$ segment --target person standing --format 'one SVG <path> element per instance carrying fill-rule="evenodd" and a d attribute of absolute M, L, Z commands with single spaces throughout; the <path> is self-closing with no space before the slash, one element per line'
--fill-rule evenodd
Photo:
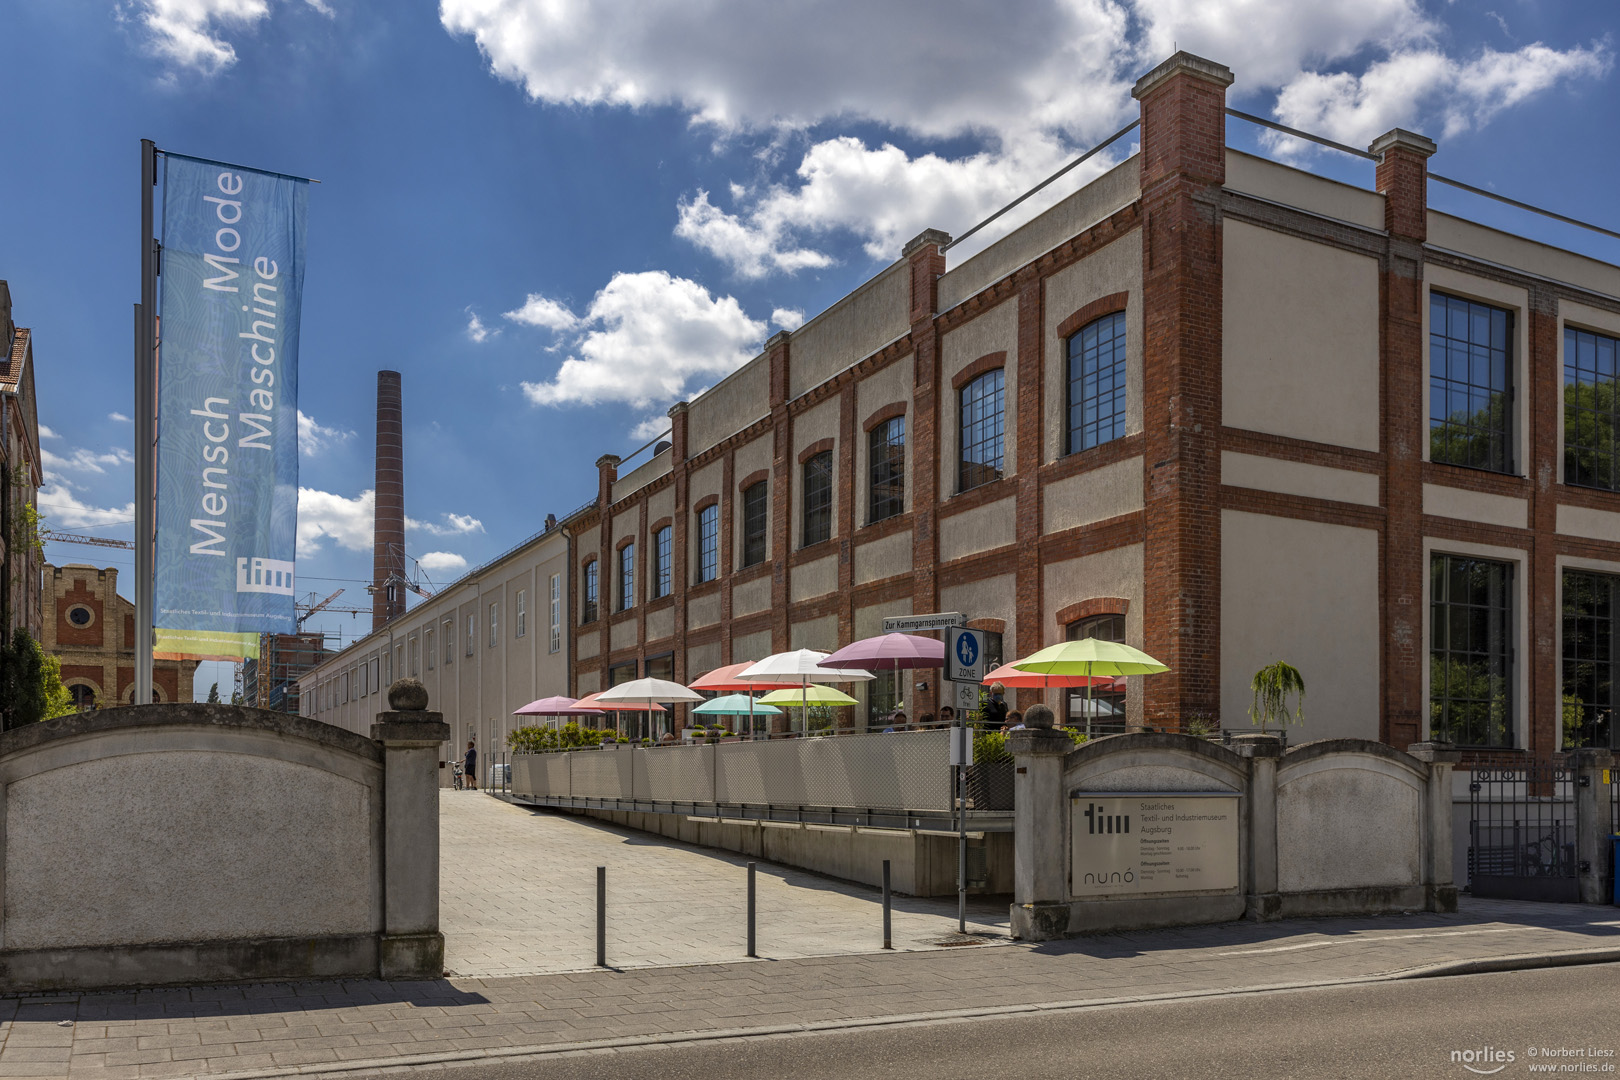
<path fill-rule="evenodd" d="M 464 757 L 464 774 L 466 782 L 473 790 L 477 790 L 477 753 L 474 741 L 469 741 Z"/>
<path fill-rule="evenodd" d="M 981 709 L 983 728 L 987 731 L 1000 731 L 1006 723 L 1008 707 L 1004 699 L 1005 689 L 1003 683 L 997 682 L 991 686 L 989 699 Z"/>

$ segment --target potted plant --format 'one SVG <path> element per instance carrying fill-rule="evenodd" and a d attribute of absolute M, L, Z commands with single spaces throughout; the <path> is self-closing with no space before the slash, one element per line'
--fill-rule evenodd
<path fill-rule="evenodd" d="M 1299 670 L 1281 659 L 1256 671 L 1251 683 L 1254 698 L 1249 714 L 1252 723 L 1260 726 L 1261 734 L 1265 734 L 1268 723 L 1280 726 L 1291 724 L 1304 724 L 1303 701 L 1305 694 L 1305 683 Z M 1295 701 L 1291 712 L 1287 706 L 1290 695 Z"/>

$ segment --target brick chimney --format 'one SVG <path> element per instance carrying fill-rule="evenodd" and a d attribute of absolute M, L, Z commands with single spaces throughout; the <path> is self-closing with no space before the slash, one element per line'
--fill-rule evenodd
<path fill-rule="evenodd" d="M 391 620 L 404 614 L 406 609 L 403 582 L 405 575 L 405 527 L 402 442 L 402 397 L 400 372 L 383 370 L 378 372 L 376 424 L 376 461 L 374 519 L 373 630 L 381 629 Z"/>

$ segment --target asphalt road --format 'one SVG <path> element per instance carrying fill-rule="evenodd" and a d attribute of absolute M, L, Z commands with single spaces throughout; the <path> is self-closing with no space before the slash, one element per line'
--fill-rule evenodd
<path fill-rule="evenodd" d="M 1281 993 L 1253 994 L 984 1020 L 930 1022 L 876 1029 L 746 1039 L 541 1059 L 455 1069 L 454 1080 L 878 1080 L 994 1080 L 999 1077 L 1127 1080 L 1184 1077 L 1242 1080 L 1334 1077 L 1465 1077 L 1487 1073 L 1507 1078 L 1535 1075 L 1531 1065 L 1560 1064 L 1583 1067 L 1553 1075 L 1620 1076 L 1620 964 L 1381 983 Z M 1474 1051 L 1473 1073 L 1453 1059 L 1452 1051 Z M 1585 1051 L 1584 1057 L 1547 1057 L 1547 1050 Z M 1494 1060 L 1479 1056 L 1488 1047 L 1499 1053 Z"/>

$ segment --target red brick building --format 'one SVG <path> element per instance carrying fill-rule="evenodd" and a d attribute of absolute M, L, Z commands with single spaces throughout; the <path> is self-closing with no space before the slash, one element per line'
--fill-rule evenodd
<path fill-rule="evenodd" d="M 61 659 L 61 677 L 80 708 L 103 707 L 133 703 L 135 625 L 133 603 L 117 594 L 117 569 L 83 565 L 45 566 L 44 612 L 42 645 L 45 652 Z M 198 661 L 154 660 L 154 700 L 164 702 L 188 702 L 193 700 L 193 681 Z"/>
<path fill-rule="evenodd" d="M 0 280 L 0 632 L 8 641 L 14 629 L 22 626 L 38 641 L 41 631 L 39 620 L 42 558 L 40 547 L 27 520 L 36 507 L 38 490 L 44 480 L 37 413 L 31 330 L 15 325 L 8 282 Z"/>
<path fill-rule="evenodd" d="M 944 233 L 922 233 L 895 263 L 695 400 L 672 408 L 670 445 L 622 477 L 617 456 L 602 457 L 597 504 L 562 523 L 572 541 L 571 691 L 580 695 L 641 674 L 688 680 L 719 665 L 796 647 L 829 649 L 878 631 L 885 616 L 961 610 L 1008 660 L 1074 635 L 1119 636 L 1172 668 L 1105 697 L 1099 722 L 1157 727 L 1246 726 L 1251 673 L 1277 658 L 1299 666 L 1310 688 L 1304 737 L 1365 736 L 1400 746 L 1446 734 L 1487 758 L 1611 740 L 1620 595 L 1620 475 L 1614 438 L 1620 268 L 1427 208 L 1428 138 L 1396 129 L 1374 142 L 1365 187 L 1336 182 L 1225 146 L 1227 68 L 1183 52 L 1139 80 L 1141 151 L 972 258 L 951 262 Z M 862 687 L 874 711 L 901 697 L 912 716 L 937 709 L 937 672 Z M 1020 691 L 1017 701 L 1069 707 L 1060 692 Z"/>

